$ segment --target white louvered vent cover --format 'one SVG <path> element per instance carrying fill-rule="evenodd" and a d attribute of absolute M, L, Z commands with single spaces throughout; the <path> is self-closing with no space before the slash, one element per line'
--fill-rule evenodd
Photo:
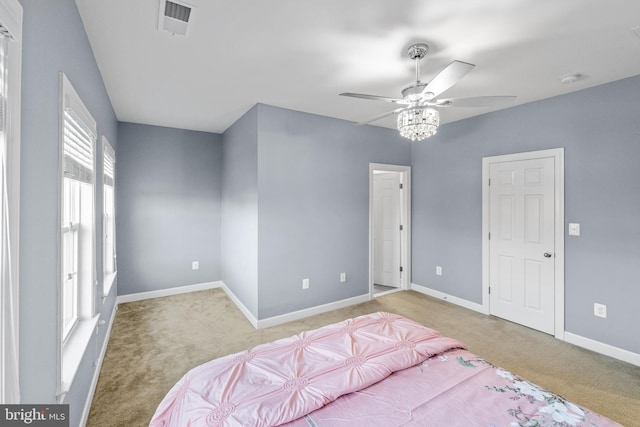
<path fill-rule="evenodd" d="M 159 17 L 159 29 L 169 32 L 176 35 L 187 35 L 189 27 L 189 23 L 193 16 L 194 7 L 187 3 L 168 0 L 160 0 Z"/>

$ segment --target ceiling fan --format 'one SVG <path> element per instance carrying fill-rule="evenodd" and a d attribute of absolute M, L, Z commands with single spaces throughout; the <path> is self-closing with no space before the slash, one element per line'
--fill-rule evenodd
<path fill-rule="evenodd" d="M 427 44 L 421 43 L 410 45 L 407 51 L 408 57 L 416 62 L 416 83 L 402 90 L 402 98 L 392 98 L 388 97 L 355 93 L 343 93 L 339 95 L 344 96 L 389 102 L 403 106 L 392 111 L 376 116 L 358 124 L 361 125 L 368 124 L 394 114 L 398 114 L 397 126 L 401 135 L 415 141 L 424 139 L 434 134 L 439 126 L 439 108 L 452 107 L 501 107 L 507 105 L 515 100 L 516 96 L 481 96 L 461 98 L 439 98 L 437 97 L 455 84 L 475 67 L 475 65 L 460 61 L 454 60 L 436 75 L 429 83 L 420 82 L 420 61 L 426 54 L 429 48 Z"/>

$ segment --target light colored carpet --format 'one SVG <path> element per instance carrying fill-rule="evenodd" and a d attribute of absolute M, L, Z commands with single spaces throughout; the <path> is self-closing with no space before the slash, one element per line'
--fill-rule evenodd
<path fill-rule="evenodd" d="M 188 370 L 207 361 L 257 345 L 364 314 L 379 311 L 396 313 L 438 330 L 444 335 L 456 338 L 467 344 L 469 350 L 485 359 L 583 406 L 600 413 L 626 426 L 640 426 L 640 368 L 563 342 L 552 337 L 506 321 L 484 315 L 411 291 L 392 293 L 364 303 L 266 329 L 256 331 L 220 288 L 193 293 L 122 304 L 117 312 L 88 420 L 88 427 L 147 426 L 159 403 L 168 391 Z"/>

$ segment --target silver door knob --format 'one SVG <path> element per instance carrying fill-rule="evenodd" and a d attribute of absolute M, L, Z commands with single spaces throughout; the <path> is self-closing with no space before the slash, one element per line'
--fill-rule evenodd
<path fill-rule="evenodd" d="M 544 257 L 549 258 L 553 255 L 552 254 L 547 252 L 545 252 L 544 255 Z"/>

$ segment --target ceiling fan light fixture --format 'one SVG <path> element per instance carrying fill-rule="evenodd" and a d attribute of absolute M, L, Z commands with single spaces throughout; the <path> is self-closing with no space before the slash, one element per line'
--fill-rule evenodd
<path fill-rule="evenodd" d="M 415 107 L 399 112 L 397 120 L 397 125 L 400 135 L 413 141 L 421 141 L 435 134 L 439 125 L 439 113 L 436 109 L 427 107 Z"/>

